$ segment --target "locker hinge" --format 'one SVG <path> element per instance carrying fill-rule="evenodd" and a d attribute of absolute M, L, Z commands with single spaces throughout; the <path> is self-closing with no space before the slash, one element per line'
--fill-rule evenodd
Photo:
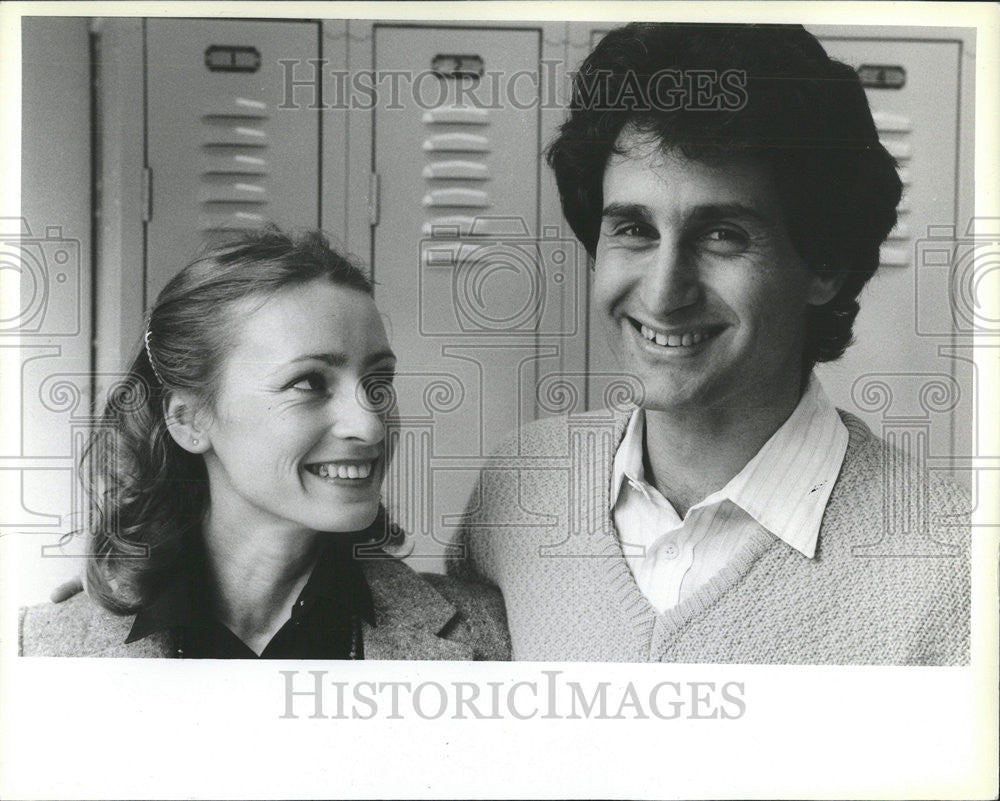
<path fill-rule="evenodd" d="M 368 207 L 369 223 L 371 227 L 377 226 L 379 222 L 380 210 L 380 189 L 379 174 L 372 172 L 370 176 L 368 200 Z"/>
<path fill-rule="evenodd" d="M 152 170 L 148 167 L 144 167 L 142 171 L 141 190 L 141 198 L 142 218 L 144 222 L 149 222 L 152 217 Z"/>

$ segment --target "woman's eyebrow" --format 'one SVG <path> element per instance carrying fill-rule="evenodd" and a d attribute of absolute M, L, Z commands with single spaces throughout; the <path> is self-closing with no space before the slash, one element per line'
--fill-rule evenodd
<path fill-rule="evenodd" d="M 369 356 L 365 361 L 365 366 L 370 366 L 379 362 L 387 361 L 391 361 L 394 367 L 397 359 L 395 353 L 390 350 L 383 350 Z"/>
<path fill-rule="evenodd" d="M 320 361 L 331 367 L 337 368 L 346 366 L 351 361 L 347 354 L 340 352 L 324 352 L 303 355 L 289 361 L 288 364 L 295 364 L 306 361 Z M 367 367 L 382 361 L 396 361 L 396 356 L 392 350 L 381 350 L 366 357 L 363 364 Z"/>
<path fill-rule="evenodd" d="M 288 364 L 295 364 L 306 361 L 318 361 L 323 362 L 332 367 L 344 367 L 348 362 L 348 357 L 345 353 L 337 352 L 326 352 L 322 353 L 305 354 L 289 361 Z"/>

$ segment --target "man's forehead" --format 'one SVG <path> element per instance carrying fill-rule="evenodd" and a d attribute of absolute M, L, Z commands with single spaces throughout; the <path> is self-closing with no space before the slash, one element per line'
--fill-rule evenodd
<path fill-rule="evenodd" d="M 671 165 L 700 165 L 712 169 L 733 169 L 768 172 L 765 165 L 741 149 L 726 149 L 723 145 L 711 147 L 703 143 L 691 142 L 675 142 L 662 139 L 656 132 L 642 130 L 630 123 L 624 127 L 616 140 L 615 146 L 608 160 L 607 166 L 628 161 L 645 161 L 649 167 L 655 168 Z"/>
<path fill-rule="evenodd" d="M 701 162 L 674 151 L 662 152 L 655 148 L 629 151 L 610 160 L 605 172 L 603 205 L 605 215 L 634 216 L 647 209 L 649 214 L 661 210 L 704 216 L 737 216 L 754 217 L 764 220 L 774 217 L 779 210 L 774 187 L 769 172 L 761 166 L 745 160 L 735 163 L 718 164 Z"/>

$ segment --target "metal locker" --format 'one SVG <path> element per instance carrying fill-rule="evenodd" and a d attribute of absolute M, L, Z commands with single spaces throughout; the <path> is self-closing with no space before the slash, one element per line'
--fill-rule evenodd
<path fill-rule="evenodd" d="M 373 246 L 372 265 L 379 308 L 389 317 L 391 345 L 399 357 L 398 406 L 402 425 L 385 490 L 390 511 L 413 537 L 414 556 L 439 557 L 471 494 L 481 459 L 520 423 L 521 410 L 531 403 L 538 332 L 564 306 L 563 286 L 553 287 L 542 263 L 561 243 L 538 241 L 539 119 L 537 76 L 541 41 L 539 30 L 376 25 L 373 30 L 374 60 L 379 92 L 374 114 L 372 201 Z"/>
<path fill-rule="evenodd" d="M 319 23 L 300 21 L 247 21 L 150 19 L 146 27 L 147 151 L 146 306 L 206 240 L 225 236 L 235 228 L 255 227 L 271 220 L 284 227 L 311 228 L 319 226 L 320 165 L 319 161 L 320 123 L 318 110 L 305 101 L 292 108 L 284 101 L 285 73 L 279 61 L 291 60 L 300 65 L 319 57 Z"/>

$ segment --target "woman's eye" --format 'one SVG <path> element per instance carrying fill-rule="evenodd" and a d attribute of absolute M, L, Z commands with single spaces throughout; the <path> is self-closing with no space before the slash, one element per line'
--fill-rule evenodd
<path fill-rule="evenodd" d="M 303 392 L 308 392 L 312 393 L 321 392 L 325 392 L 327 388 L 327 383 L 325 377 L 318 373 L 310 373 L 300 378 L 291 384 L 290 388 Z"/>

